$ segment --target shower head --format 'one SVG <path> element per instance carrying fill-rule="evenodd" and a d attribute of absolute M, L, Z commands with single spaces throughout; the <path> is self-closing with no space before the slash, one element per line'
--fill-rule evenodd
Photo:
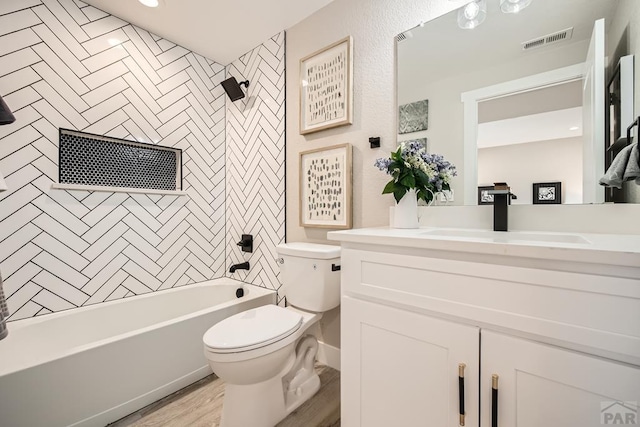
<path fill-rule="evenodd" d="M 232 102 L 241 99 L 245 97 L 245 95 L 241 88 L 241 85 L 245 85 L 245 89 L 249 87 L 249 80 L 238 82 L 235 77 L 231 77 L 221 82 L 225 91 L 231 100 Z"/>

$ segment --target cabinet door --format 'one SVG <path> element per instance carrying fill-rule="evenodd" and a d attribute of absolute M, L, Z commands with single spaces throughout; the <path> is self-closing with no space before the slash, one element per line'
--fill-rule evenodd
<path fill-rule="evenodd" d="M 613 361 L 489 331 L 481 330 L 481 406 L 482 427 L 491 427 L 492 374 L 498 374 L 498 427 L 538 427 L 542 426 L 583 427 L 600 426 L 604 424 L 635 424 L 639 421 L 635 412 L 640 398 L 640 369 Z"/>
<path fill-rule="evenodd" d="M 465 363 L 465 407 L 468 426 L 478 426 L 479 328 L 462 325 L 399 309 L 343 296 L 341 310 L 341 402 L 343 427 L 436 426 L 454 427 L 459 425 L 459 363 Z"/>

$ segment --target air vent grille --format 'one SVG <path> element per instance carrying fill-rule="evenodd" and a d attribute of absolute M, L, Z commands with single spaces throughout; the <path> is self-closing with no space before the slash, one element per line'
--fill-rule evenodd
<path fill-rule="evenodd" d="M 523 50 L 528 50 L 562 42 L 566 41 L 571 39 L 573 31 L 573 27 L 567 29 L 550 34 L 540 37 L 521 43 Z"/>
<path fill-rule="evenodd" d="M 397 42 L 401 42 L 405 40 L 413 37 L 413 35 L 411 31 L 406 31 L 402 33 L 401 33 L 396 36 L 396 40 Z"/>

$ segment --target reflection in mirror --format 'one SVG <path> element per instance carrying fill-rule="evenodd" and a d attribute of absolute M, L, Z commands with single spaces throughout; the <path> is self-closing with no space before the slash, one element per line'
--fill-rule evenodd
<path fill-rule="evenodd" d="M 429 151 L 442 154 L 459 167 L 459 177 L 453 182 L 454 204 L 477 204 L 477 187 L 505 180 L 519 197 L 513 203 L 531 204 L 533 183 L 562 182 L 562 203 L 590 203 L 604 201 L 604 190 L 596 183 L 604 171 L 605 153 L 609 130 L 605 131 L 605 89 L 608 78 L 603 67 L 613 68 L 621 56 L 634 53 L 639 48 L 638 31 L 627 28 L 640 25 L 640 17 L 624 12 L 635 9 L 634 0 L 533 0 L 527 8 L 516 14 L 501 13 L 499 0 L 487 0 L 487 18 L 473 29 L 460 29 L 457 10 L 403 33 L 397 37 L 397 103 L 399 107 L 428 99 L 428 122 L 425 130 L 398 134 L 398 141 L 427 137 Z M 603 18 L 606 41 L 592 42 L 595 22 Z M 595 52 L 607 59 L 600 68 L 590 63 Z M 632 189 L 627 201 L 640 202 L 640 191 Z"/>

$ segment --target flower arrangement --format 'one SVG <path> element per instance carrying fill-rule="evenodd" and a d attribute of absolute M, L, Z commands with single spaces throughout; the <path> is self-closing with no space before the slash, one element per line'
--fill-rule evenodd
<path fill-rule="evenodd" d="M 385 186 L 382 194 L 393 193 L 395 199 L 398 203 L 409 190 L 415 189 L 417 199 L 430 203 L 433 199 L 436 193 L 446 190 L 450 190 L 450 183 L 452 178 L 457 175 L 456 167 L 445 159 L 442 155 L 427 153 L 423 144 L 417 141 L 406 141 L 401 143 L 396 152 L 391 153 L 390 158 L 381 158 L 376 160 L 375 166 L 393 177 Z"/>

